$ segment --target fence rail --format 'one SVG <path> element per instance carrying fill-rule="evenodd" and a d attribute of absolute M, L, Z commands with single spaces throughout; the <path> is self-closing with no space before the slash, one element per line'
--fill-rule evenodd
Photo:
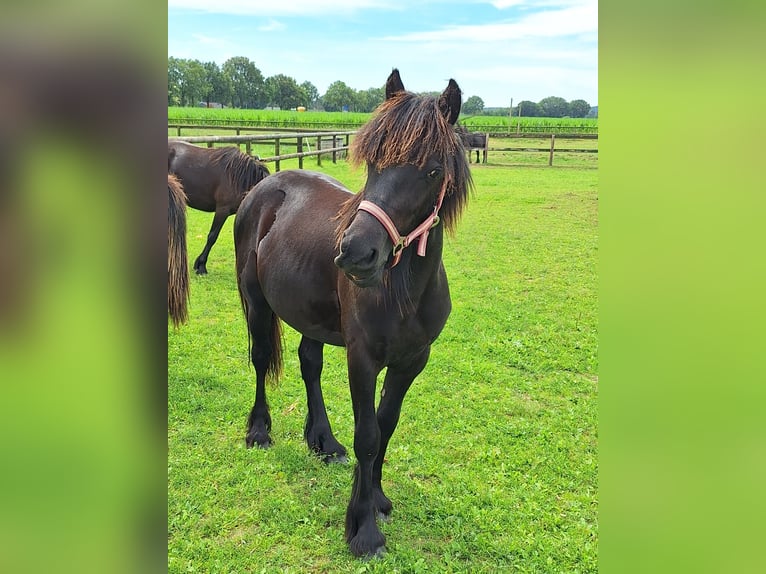
<path fill-rule="evenodd" d="M 317 165 L 321 167 L 322 155 L 331 155 L 334 164 L 349 148 L 349 139 L 356 131 L 316 131 L 314 132 L 298 132 L 238 135 L 168 137 L 168 140 L 185 141 L 189 143 L 204 143 L 210 148 L 215 144 L 245 144 L 247 154 L 252 156 L 252 143 L 257 142 L 274 143 L 274 156 L 258 158 L 262 161 L 275 164 L 275 171 L 280 171 L 280 161 L 298 158 L 299 169 L 303 169 L 303 158 L 315 156 L 317 160 Z M 471 148 L 468 155 L 473 151 L 483 152 L 483 163 L 487 163 L 488 152 L 547 152 L 549 156 L 548 165 L 553 165 L 554 152 L 565 153 L 598 153 L 598 149 L 568 148 L 557 147 L 555 142 L 568 139 L 599 139 L 597 134 L 549 134 L 506 134 L 504 139 L 550 139 L 550 145 L 546 147 L 523 146 Z M 288 146 L 297 150 L 293 153 L 282 153 L 282 148 Z"/>
<path fill-rule="evenodd" d="M 321 166 L 322 155 L 331 155 L 333 163 L 337 162 L 338 155 L 347 151 L 350 137 L 356 131 L 342 131 L 330 132 L 325 131 L 321 132 L 301 132 L 220 136 L 196 136 L 168 137 L 168 141 L 184 141 L 190 143 L 205 143 L 210 148 L 217 143 L 245 144 L 247 154 L 252 156 L 252 143 L 257 142 L 274 143 L 274 155 L 258 159 L 264 162 L 274 162 L 276 171 L 280 171 L 280 161 L 297 158 L 299 163 L 299 169 L 303 169 L 303 159 L 306 157 L 317 156 L 317 165 Z M 281 147 L 286 145 L 296 147 L 297 151 L 293 153 L 281 154 Z M 316 142 L 316 148 L 312 150 L 311 145 L 312 140 Z M 304 152 L 304 145 L 309 149 Z M 295 140 L 294 144 L 289 140 Z M 337 144 L 342 141 L 342 145 Z"/>

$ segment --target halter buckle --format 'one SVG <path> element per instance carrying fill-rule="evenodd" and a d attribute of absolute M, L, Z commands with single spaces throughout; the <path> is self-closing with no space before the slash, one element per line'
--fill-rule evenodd
<path fill-rule="evenodd" d="M 407 237 L 400 237 L 398 241 L 398 242 L 393 245 L 392 255 L 395 257 L 399 255 L 406 245 L 405 246 L 406 238 Z"/>

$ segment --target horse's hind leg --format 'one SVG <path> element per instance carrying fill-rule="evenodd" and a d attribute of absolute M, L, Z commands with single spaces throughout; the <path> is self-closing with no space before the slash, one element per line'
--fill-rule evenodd
<path fill-rule="evenodd" d="M 308 408 L 304 432 L 305 439 L 310 449 L 317 454 L 326 462 L 347 462 L 346 450 L 334 437 L 327 414 L 322 393 L 320 380 L 323 364 L 323 343 L 303 336 L 299 346 L 299 354 L 302 376 L 306 387 Z"/>
<path fill-rule="evenodd" d="M 240 288 L 243 299 L 246 303 L 247 320 L 251 341 L 251 360 L 256 372 L 256 388 L 255 401 L 248 418 L 246 444 L 248 448 L 257 445 L 262 448 L 268 448 L 272 443 L 269 433 L 271 429 L 271 419 L 266 398 L 265 383 L 267 374 L 271 369 L 277 376 L 279 368 L 277 365 L 281 357 L 281 341 L 279 333 L 279 320 L 275 315 L 263 296 L 255 271 L 254 261 L 249 260 L 248 264 L 239 277 Z"/>
<path fill-rule="evenodd" d="M 207 274 L 206 263 L 210 252 L 219 235 L 220 232 L 226 220 L 229 216 L 228 210 L 217 210 L 214 216 L 210 231 L 209 231 L 204 249 L 194 262 L 194 269 L 198 275 Z"/>

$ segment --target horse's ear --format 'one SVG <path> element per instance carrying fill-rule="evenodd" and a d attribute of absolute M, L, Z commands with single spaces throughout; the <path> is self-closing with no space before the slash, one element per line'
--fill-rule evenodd
<path fill-rule="evenodd" d="M 438 103 L 440 109 L 449 123 L 454 125 L 459 117 L 462 102 L 461 91 L 457 83 L 452 79 L 450 79 L 447 87 L 440 97 Z"/>
<path fill-rule="evenodd" d="M 405 91 L 404 86 L 400 77 L 398 69 L 394 69 L 391 73 L 386 82 L 385 91 L 386 95 L 386 99 L 390 99 L 394 94 L 401 91 Z"/>

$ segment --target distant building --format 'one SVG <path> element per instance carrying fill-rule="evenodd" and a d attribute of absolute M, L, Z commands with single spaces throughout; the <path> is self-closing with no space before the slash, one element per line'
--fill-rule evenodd
<path fill-rule="evenodd" d="M 593 106 L 585 117 L 588 118 L 598 118 L 598 106 Z"/>
<path fill-rule="evenodd" d="M 214 102 L 210 102 L 210 105 L 206 102 L 199 102 L 197 107 L 210 108 L 214 108 L 218 109 L 225 108 L 226 106 L 220 103 Z"/>

